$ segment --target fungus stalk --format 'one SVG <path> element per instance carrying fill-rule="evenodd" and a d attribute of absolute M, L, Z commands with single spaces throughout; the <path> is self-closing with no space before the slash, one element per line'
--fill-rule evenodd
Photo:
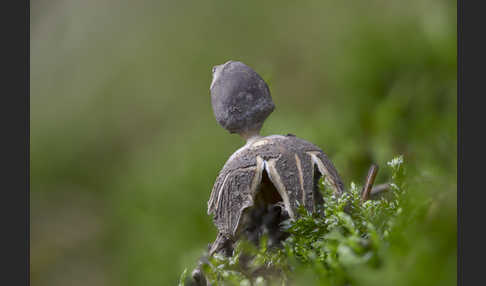
<path fill-rule="evenodd" d="M 260 134 L 260 128 L 257 129 L 249 130 L 242 132 L 239 133 L 239 134 L 247 143 L 251 143 L 263 137 Z"/>

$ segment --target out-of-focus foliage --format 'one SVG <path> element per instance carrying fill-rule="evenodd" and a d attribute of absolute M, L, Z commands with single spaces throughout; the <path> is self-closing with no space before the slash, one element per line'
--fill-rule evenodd
<path fill-rule="evenodd" d="M 238 136 L 229 134 L 218 126 L 212 115 L 209 94 L 212 66 L 232 59 L 246 62 L 267 80 L 277 108 L 264 125 L 263 135 L 293 133 L 320 146 L 332 159 L 346 184 L 364 177 L 371 161 L 383 166 L 394 154 L 404 154 L 408 165 L 408 177 L 418 201 L 432 201 L 432 215 L 428 224 L 407 225 L 413 235 L 392 245 L 394 258 L 385 270 L 358 272 L 361 280 L 378 285 L 401 285 L 394 278 L 411 269 L 415 284 L 452 285 L 451 275 L 455 273 L 455 257 L 444 255 L 455 251 L 456 223 L 456 2 L 448 0 L 333 1 L 321 0 L 285 1 L 190 1 L 38 0 L 31 3 L 31 285 L 176 285 L 181 271 L 196 260 L 216 235 L 216 230 L 206 212 L 206 203 L 216 175 L 228 157 L 244 143 Z M 379 184 L 392 175 L 384 166 L 376 179 Z M 313 285 L 304 280 L 300 285 Z"/>
<path fill-rule="evenodd" d="M 392 189 L 379 198 L 362 202 L 361 197 L 361 188 L 352 182 L 350 191 L 339 197 L 334 196 L 331 188 L 324 188 L 321 183 L 321 190 L 324 196 L 324 202 L 315 213 L 308 213 L 302 206 L 299 219 L 286 221 L 282 225 L 291 235 L 283 243 L 282 248 L 267 248 L 266 241 L 262 239 L 260 249 L 241 240 L 237 245 L 233 257 L 226 258 L 219 255 L 210 258 L 202 268 L 210 285 L 390 285 L 440 285 L 444 284 L 455 285 L 456 273 L 451 261 L 457 255 L 453 246 L 455 239 L 454 235 L 445 236 L 429 249 L 416 248 L 424 237 L 416 237 L 416 231 L 420 228 L 426 229 L 437 223 L 434 217 L 432 200 L 427 200 L 415 195 L 414 186 L 409 184 L 406 176 L 402 157 L 398 157 L 388 163 L 392 169 Z M 443 262 L 435 267 L 428 267 L 428 278 L 422 277 L 423 265 L 419 263 L 406 264 L 402 261 L 411 258 L 416 261 L 429 257 L 440 257 Z M 183 275 L 180 280 L 182 285 L 191 278 Z M 398 263 L 402 268 L 400 272 L 392 272 Z M 407 243 L 411 237 L 416 239 L 416 243 Z M 428 231 L 427 236 L 433 236 Z"/>

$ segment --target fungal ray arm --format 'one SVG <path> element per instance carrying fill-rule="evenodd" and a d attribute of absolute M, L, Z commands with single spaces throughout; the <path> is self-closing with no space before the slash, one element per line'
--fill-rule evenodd
<path fill-rule="evenodd" d="M 298 176 L 301 190 L 301 200 L 305 207 L 309 207 L 306 204 L 306 194 L 304 186 L 304 178 L 301 161 L 296 152 L 294 155 L 298 172 Z"/>
<path fill-rule="evenodd" d="M 318 151 L 309 151 L 311 152 L 306 152 L 311 158 L 313 165 L 317 166 L 319 171 L 324 178 L 325 182 L 333 188 L 335 193 L 338 194 L 342 193 L 343 189 L 339 182 L 340 182 L 340 179 L 335 177 L 332 172 L 326 165 L 317 155 L 321 153 Z"/>
<path fill-rule="evenodd" d="M 218 184 L 213 190 L 211 194 L 210 198 L 208 202 L 208 209 L 207 211 L 208 215 L 209 215 L 215 211 L 216 206 L 220 206 L 221 196 L 222 194 L 227 180 L 229 175 L 232 173 L 230 172 L 225 175 L 225 176 L 220 186 Z"/>
<path fill-rule="evenodd" d="M 269 177 L 269 178 L 277 190 L 283 201 L 286 210 L 291 218 L 295 218 L 295 216 L 291 207 L 288 194 L 284 184 L 281 179 L 279 174 L 275 166 L 277 159 L 275 158 L 276 159 L 271 159 L 267 161 L 265 161 L 265 169 Z"/>
<path fill-rule="evenodd" d="M 256 167 L 254 167 L 254 176 L 249 189 L 248 196 L 237 215 L 237 223 L 233 227 L 232 231 L 233 235 L 238 236 L 242 225 L 245 224 L 244 220 L 246 219 L 245 214 L 245 210 L 254 206 L 254 202 L 259 186 L 261 182 L 265 163 L 263 159 L 259 155 L 256 158 Z"/>

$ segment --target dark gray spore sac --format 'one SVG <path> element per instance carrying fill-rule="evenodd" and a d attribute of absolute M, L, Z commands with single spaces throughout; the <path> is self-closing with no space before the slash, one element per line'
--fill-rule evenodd
<path fill-rule="evenodd" d="M 230 61 L 213 68 L 213 81 L 210 88 L 213 111 L 217 121 L 220 125 L 231 133 L 243 133 L 249 131 L 259 130 L 265 120 L 273 111 L 275 107 L 271 97 L 269 88 L 265 82 L 254 70 L 243 63 L 235 61 Z"/>

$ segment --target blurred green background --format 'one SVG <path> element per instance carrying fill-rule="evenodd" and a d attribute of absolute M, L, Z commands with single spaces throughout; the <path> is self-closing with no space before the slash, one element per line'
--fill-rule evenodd
<path fill-rule="evenodd" d="M 439 208 L 441 227 L 422 239 L 434 245 L 437 239 L 455 240 L 456 154 L 456 2 L 451 0 L 332 1 L 328 0 L 280 1 L 193 1 L 31 0 L 31 285 L 175 285 L 181 271 L 195 262 L 216 235 L 216 230 L 206 212 L 206 204 L 217 173 L 231 154 L 245 142 L 236 135 L 231 135 L 217 124 L 212 113 L 209 94 L 211 67 L 231 59 L 243 61 L 260 73 L 269 84 L 277 108 L 263 127 L 263 135 L 293 133 L 320 146 L 332 159 L 347 185 L 352 181 L 362 183 L 370 163 L 375 162 L 382 166 L 395 155 L 403 154 L 417 188 L 450 202 Z M 384 182 L 390 175 L 383 166 L 376 181 Z M 425 265 L 444 262 L 430 256 Z M 450 243 L 450 253 L 455 254 L 455 243 Z"/>

